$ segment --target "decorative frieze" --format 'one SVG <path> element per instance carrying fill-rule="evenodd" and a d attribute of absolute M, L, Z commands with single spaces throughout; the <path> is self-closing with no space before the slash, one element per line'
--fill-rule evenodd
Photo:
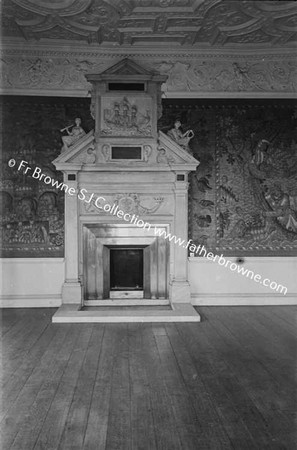
<path fill-rule="evenodd" d="M 143 216 L 156 213 L 164 203 L 165 198 L 162 196 L 150 196 L 133 193 L 118 194 L 112 195 L 104 194 L 104 198 L 100 193 L 95 193 L 82 201 L 80 209 L 83 214 L 103 214 L 115 216 L 119 210 L 129 214 L 135 214 Z"/>
<path fill-rule="evenodd" d="M 155 67 L 163 74 L 169 75 L 167 81 L 163 86 L 163 91 L 174 92 L 180 92 L 182 91 L 191 92 L 296 92 L 297 82 L 297 64 L 296 60 L 288 58 L 275 59 L 274 57 L 264 58 L 257 60 L 251 60 L 247 57 L 243 58 L 236 57 L 232 60 L 215 60 L 211 58 L 202 58 L 186 61 L 182 60 L 167 62 L 156 63 Z"/>
<path fill-rule="evenodd" d="M 42 50 L 37 51 L 27 50 L 22 52 L 15 49 L 7 49 L 2 52 L 2 60 L 1 83 L 3 93 L 32 95 L 43 94 L 63 96 L 67 95 L 84 96 L 90 95 L 91 84 L 86 81 L 85 74 L 103 71 L 126 55 L 149 70 L 156 71 L 169 77 L 162 86 L 162 90 L 165 96 L 172 96 L 176 93 L 187 96 L 204 95 L 208 93 L 212 96 L 217 93 L 229 95 L 233 93 L 265 95 L 267 93 L 273 95 L 295 93 L 297 89 L 297 60 L 294 54 L 287 51 L 283 53 L 259 52 L 255 54 L 223 53 L 216 52 L 206 53 L 183 52 L 171 54 L 167 52 L 149 53 L 113 53 L 88 51 L 80 52 L 73 52 Z M 113 105 L 106 107 L 112 109 Z"/>

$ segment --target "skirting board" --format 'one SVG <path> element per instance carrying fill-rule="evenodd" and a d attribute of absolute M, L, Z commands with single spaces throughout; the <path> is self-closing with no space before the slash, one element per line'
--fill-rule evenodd
<path fill-rule="evenodd" d="M 297 294 L 293 294 L 284 296 L 270 295 L 254 295 L 241 294 L 216 294 L 200 295 L 196 294 L 191 296 L 191 304 L 195 306 L 251 306 L 256 305 L 260 306 L 287 305 L 297 305 Z M 10 296 L 0 297 L 0 308 L 19 308 L 60 307 L 62 303 L 61 297 L 57 295 L 45 295 L 15 296 Z"/>
<path fill-rule="evenodd" d="M 30 295 L 26 296 L 18 295 L 7 295 L 4 297 L 0 297 L 0 308 L 25 308 L 56 307 L 60 307 L 62 303 L 61 296 L 57 295 Z"/>
<path fill-rule="evenodd" d="M 191 296 L 191 301 L 192 305 L 197 306 L 269 306 L 278 305 L 282 306 L 287 305 L 297 305 L 297 294 L 281 295 L 271 295 L 267 294 L 261 295 L 236 294 L 232 293 L 232 294 L 223 293 L 225 294 L 210 294 L 200 295 L 196 294 Z"/>

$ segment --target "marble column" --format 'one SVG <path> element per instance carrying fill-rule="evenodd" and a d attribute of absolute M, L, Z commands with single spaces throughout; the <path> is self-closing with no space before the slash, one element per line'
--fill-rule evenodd
<path fill-rule="evenodd" d="M 190 285 L 188 279 L 188 270 L 187 251 L 186 244 L 188 240 L 188 183 L 185 176 L 185 181 L 177 181 L 175 184 L 175 207 L 174 218 L 175 226 L 174 233 L 177 238 L 184 240 L 184 244 L 173 243 L 174 261 L 173 277 L 171 282 L 170 291 L 170 298 L 173 303 L 190 303 L 191 300 L 190 295 Z"/>
<path fill-rule="evenodd" d="M 82 288 L 78 276 L 78 211 L 77 184 L 77 172 L 71 171 L 71 175 L 69 172 L 64 173 L 64 182 L 68 187 L 68 192 L 65 193 L 65 281 L 62 287 L 62 303 L 82 303 Z"/>

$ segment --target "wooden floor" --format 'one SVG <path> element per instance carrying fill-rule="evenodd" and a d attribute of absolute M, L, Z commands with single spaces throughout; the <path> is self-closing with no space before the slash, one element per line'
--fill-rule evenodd
<path fill-rule="evenodd" d="M 203 322 L 193 324 L 51 324 L 51 317 L 56 309 L 17 309 L 3 310 L 3 406 L 2 411 L 3 439 L 1 449 L 79 450 L 86 449 L 107 450 L 243 449 L 297 449 L 297 398 L 296 394 L 297 362 L 297 306 L 283 307 L 199 307 Z"/>

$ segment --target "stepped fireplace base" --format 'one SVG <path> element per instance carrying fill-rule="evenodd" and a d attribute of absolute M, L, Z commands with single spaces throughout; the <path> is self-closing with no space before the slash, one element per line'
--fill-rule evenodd
<path fill-rule="evenodd" d="M 74 304 L 62 305 L 54 315 L 52 319 L 53 323 L 139 323 L 162 322 L 200 322 L 201 319 L 199 314 L 191 304 L 185 303 L 172 303 L 168 310 L 159 310 L 149 306 L 145 307 L 141 310 L 131 307 L 127 310 L 122 310 L 120 311 L 112 306 L 109 309 L 97 307 L 92 310 L 82 310 L 80 305 Z"/>

